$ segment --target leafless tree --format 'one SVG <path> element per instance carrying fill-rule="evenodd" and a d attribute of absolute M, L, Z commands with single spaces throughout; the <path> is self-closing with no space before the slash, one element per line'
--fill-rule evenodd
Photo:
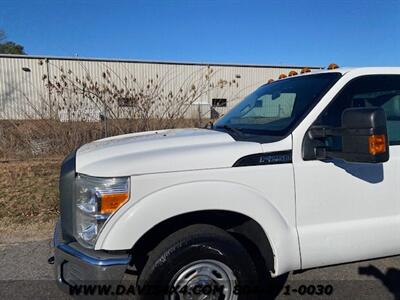
<path fill-rule="evenodd" d="M 22 113 L 24 121 L 9 120 L 0 124 L 3 143 L 0 144 L 0 156 L 7 156 L 20 155 L 27 157 L 38 155 L 64 155 L 80 145 L 101 137 L 133 132 L 168 128 L 202 126 L 209 121 L 209 111 L 211 107 L 205 110 L 200 110 L 199 101 L 205 101 L 213 90 L 220 89 L 222 94 L 225 88 L 234 86 L 238 91 L 240 86 L 237 79 L 226 79 L 218 77 L 218 73 L 208 66 L 202 67 L 184 77 L 170 70 L 149 77 L 137 76 L 128 70 L 124 69 L 115 70 L 105 63 L 100 62 L 96 69 L 105 70 L 97 74 L 91 72 L 82 64 L 80 70 L 72 70 L 48 61 L 40 61 L 39 65 L 43 66 L 42 78 L 46 94 L 38 95 L 33 99 L 17 88 L 13 90 L 24 102 L 28 109 Z M 50 64 L 52 71 L 51 78 L 47 72 L 46 64 Z"/>

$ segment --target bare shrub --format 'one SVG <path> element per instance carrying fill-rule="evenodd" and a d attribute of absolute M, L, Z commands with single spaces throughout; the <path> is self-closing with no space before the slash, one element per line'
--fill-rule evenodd
<path fill-rule="evenodd" d="M 171 89 L 171 82 L 175 82 L 178 75 L 173 72 L 168 72 L 150 77 L 139 79 L 133 74 L 124 69 L 124 77 L 105 64 L 99 63 L 104 70 L 99 74 L 93 74 L 82 65 L 78 73 L 46 61 L 56 72 L 50 77 L 45 71 L 42 80 L 49 94 L 40 96 L 40 101 L 31 99 L 21 91 L 21 95 L 29 106 L 29 113 L 24 111 L 24 120 L 8 120 L 0 122 L 0 157 L 7 158 L 27 158 L 41 156 L 64 155 L 83 144 L 104 137 L 133 132 L 170 128 L 204 126 L 209 120 L 211 106 L 205 110 L 195 103 L 201 101 L 208 100 L 208 94 L 214 89 L 222 89 L 233 86 L 240 88 L 237 79 L 230 80 L 219 78 L 212 68 L 207 66 L 201 68 L 179 80 L 179 85 Z M 43 61 L 39 61 L 40 65 L 44 66 Z"/>

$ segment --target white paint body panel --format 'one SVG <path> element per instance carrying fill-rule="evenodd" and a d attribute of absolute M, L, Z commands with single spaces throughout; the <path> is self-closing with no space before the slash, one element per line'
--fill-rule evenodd
<path fill-rule="evenodd" d="M 302 268 L 308 268 L 398 254 L 400 253 L 400 227 L 399 170 L 400 146 L 390 146 L 390 160 L 383 164 L 368 164 L 348 163 L 341 161 L 330 162 L 314 161 L 303 161 L 301 154 L 303 137 L 308 129 L 337 93 L 352 79 L 362 75 L 383 74 L 400 74 L 400 68 L 361 68 L 348 71 L 322 99 L 311 112 L 293 132 L 293 163 L 295 172 L 297 215 L 297 226 L 299 237 L 302 261 Z"/>
<path fill-rule="evenodd" d="M 221 168 L 231 167 L 239 157 L 261 152 L 260 144 L 252 142 L 237 142 L 228 134 L 221 132 L 204 129 L 174 129 L 130 134 L 99 140 L 85 145 L 77 151 L 77 172 L 102 177 L 127 176 L 180 171 L 190 171 L 202 169 Z"/>
<path fill-rule="evenodd" d="M 292 164 L 233 168 L 213 170 L 204 170 L 189 172 L 179 172 L 132 177 L 132 191 L 135 198 L 120 209 L 113 218 L 111 218 L 101 234 L 95 248 L 108 250 L 125 249 L 130 249 L 143 234 L 162 221 L 178 215 L 190 212 L 205 210 L 226 210 L 240 213 L 249 216 L 261 225 L 268 237 L 276 257 L 275 272 L 281 274 L 300 267 L 300 255 L 295 224 L 294 182 Z"/>
<path fill-rule="evenodd" d="M 224 210 L 236 212 L 249 216 L 261 225 L 270 241 L 275 257 L 275 275 L 298 269 L 346 262 L 400 253 L 400 229 L 399 170 L 400 146 L 390 146 L 390 160 L 383 164 L 355 164 L 340 162 L 303 161 L 301 154 L 303 137 L 310 126 L 342 87 L 351 79 L 361 75 L 376 74 L 400 74 L 400 68 L 362 68 L 351 70 L 335 70 L 330 72 L 342 72 L 343 76 L 304 119 L 291 135 L 278 142 L 265 144 L 250 142 L 238 142 L 226 133 L 196 129 L 172 130 L 134 134 L 105 139 L 83 146 L 77 153 L 77 172 L 95 176 L 131 176 L 131 199 L 108 220 L 98 238 L 95 249 L 116 250 L 130 249 L 150 229 L 166 219 L 185 213 L 204 210 Z M 293 163 L 232 168 L 233 163 L 245 155 L 291 150 L 293 154 Z"/>

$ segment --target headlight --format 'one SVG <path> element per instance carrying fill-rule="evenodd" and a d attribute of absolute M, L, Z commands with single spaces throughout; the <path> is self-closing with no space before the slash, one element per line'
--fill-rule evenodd
<path fill-rule="evenodd" d="M 75 209 L 74 236 L 82 245 L 89 248 L 93 248 L 102 227 L 111 214 L 129 200 L 129 177 L 107 178 L 99 178 L 82 175 L 78 175 L 76 179 L 75 202 Z"/>

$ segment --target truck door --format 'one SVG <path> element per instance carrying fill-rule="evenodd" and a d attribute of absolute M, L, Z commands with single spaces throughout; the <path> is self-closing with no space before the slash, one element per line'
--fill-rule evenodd
<path fill-rule="evenodd" d="M 400 189 L 399 170 L 400 148 L 400 75 L 369 75 L 356 77 L 348 82 L 326 107 L 313 123 L 315 125 L 340 126 L 342 110 L 351 107 L 383 107 L 387 117 L 388 136 L 390 145 L 390 157 L 388 162 L 378 164 L 350 163 L 337 159 L 304 161 L 299 154 L 293 160 L 295 174 L 297 223 L 302 263 L 302 268 L 334 264 L 390 255 L 400 254 Z M 293 132 L 293 141 L 294 151 L 301 154 L 301 144 L 306 130 Z M 331 138 L 325 141 L 329 147 L 340 147 L 341 139 Z"/>

